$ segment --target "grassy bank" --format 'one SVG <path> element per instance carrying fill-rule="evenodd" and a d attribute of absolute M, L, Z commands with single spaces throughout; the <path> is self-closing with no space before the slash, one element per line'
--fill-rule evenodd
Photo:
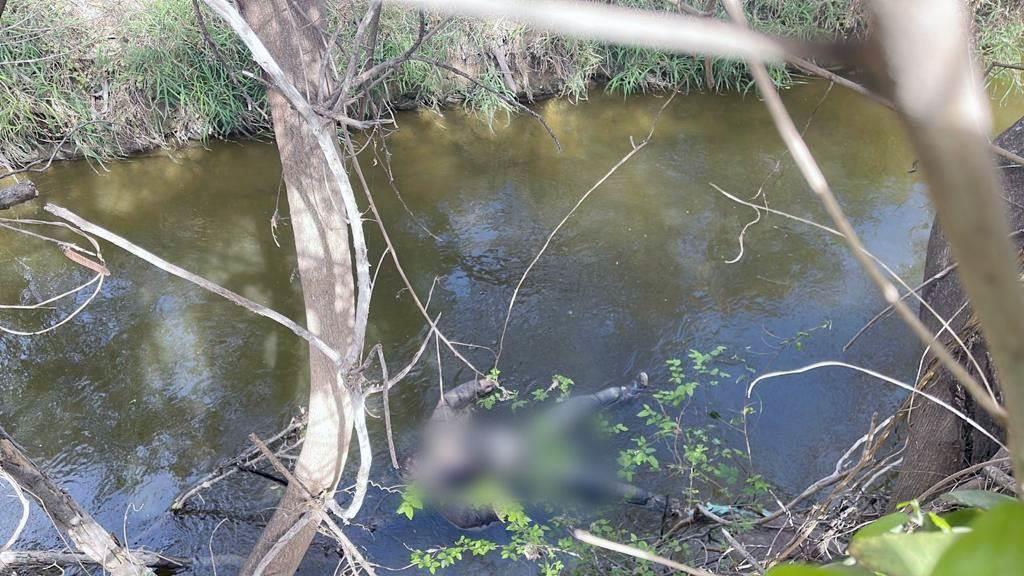
<path fill-rule="evenodd" d="M 264 133 L 269 125 L 257 69 L 233 35 L 208 14 L 209 40 L 201 32 L 190 0 L 113 0 L 98 8 L 82 8 L 70 1 L 10 0 L 0 23 L 0 164 L 15 167 L 45 155 L 62 142 L 62 156 L 106 157 L 198 139 Z M 421 56 L 457 67 L 494 90 L 526 99 L 550 95 L 581 99 L 597 84 L 623 94 L 677 86 L 687 90 L 746 90 L 750 85 L 742 64 L 552 37 L 510 22 L 490 23 L 457 18 L 422 47 Z M 753 24 L 763 30 L 804 37 L 838 37 L 861 33 L 865 22 L 858 0 L 748 0 L 747 7 Z M 407 62 L 375 96 L 401 106 L 440 106 L 463 105 L 489 119 L 507 107 L 499 97 L 457 76 L 423 62 Z M 979 51 L 988 59 L 1016 63 L 1024 59 L 1024 9 L 1019 1 L 981 0 L 973 2 Z M 378 59 L 400 54 L 415 40 L 418 24 L 416 13 L 388 6 L 382 15 Z M 365 6 L 364 2 L 338 2 L 334 16 L 341 43 L 345 47 Z M 619 4 L 648 9 L 675 10 L 671 2 L 660 0 L 618 0 Z M 772 70 L 781 85 L 791 81 L 785 68 Z M 508 64 L 504 74 L 498 64 L 500 58 Z M 339 62 L 346 56 L 337 50 Z"/>

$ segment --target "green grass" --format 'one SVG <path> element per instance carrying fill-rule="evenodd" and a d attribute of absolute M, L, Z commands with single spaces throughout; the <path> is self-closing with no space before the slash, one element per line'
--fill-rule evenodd
<path fill-rule="evenodd" d="M 264 133 L 269 126 L 263 87 L 254 77 L 258 72 L 241 43 L 209 12 L 205 18 L 223 62 L 208 45 L 197 24 L 191 0 L 143 0 L 99 24 L 82 20 L 66 1 L 10 0 L 0 27 L 0 164 L 20 165 L 50 151 L 55 143 L 86 122 L 68 138 L 67 151 L 97 158 L 194 139 Z M 676 55 L 645 49 L 616 47 L 535 32 L 517 24 L 457 18 L 422 46 L 418 55 L 457 67 L 492 89 L 511 97 L 492 53 L 502 51 L 520 89 L 533 94 L 550 92 L 574 100 L 584 99 L 595 86 L 624 95 L 665 89 L 708 90 L 704 58 Z M 455 75 L 422 62 L 407 62 L 375 89 L 374 99 L 433 107 L 461 105 L 490 121 L 497 115 L 514 113 L 503 99 Z M 766 32 L 810 39 L 828 39 L 861 35 L 866 19 L 857 0 L 745 0 L 751 25 Z M 975 10 L 976 46 L 984 61 L 1021 62 L 1024 58 L 1024 9 L 1020 0 L 977 0 L 971 3 Z M 379 61 L 403 53 L 416 39 L 419 18 L 414 11 L 388 4 L 383 10 L 376 56 Z M 334 55 L 340 70 L 347 66 L 347 51 L 366 1 L 335 2 L 331 23 L 343 26 Z M 747 91 L 752 85 L 743 63 L 714 58 L 711 71 L 715 91 Z M 665 0 L 616 0 L 618 4 L 649 10 L 674 10 Z M 780 86 L 793 82 L 788 70 L 777 66 L 770 71 Z M 1012 79 L 1011 89 L 1023 88 L 1021 72 L 1001 70 L 999 76 Z M 430 26 L 438 25 L 440 18 L 431 17 Z"/>

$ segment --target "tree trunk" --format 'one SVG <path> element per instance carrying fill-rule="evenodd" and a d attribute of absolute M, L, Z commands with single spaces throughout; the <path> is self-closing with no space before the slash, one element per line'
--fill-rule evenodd
<path fill-rule="evenodd" d="M 308 329 L 344 355 L 353 340 L 355 297 L 347 222 L 338 188 L 311 129 L 278 90 L 267 89 L 275 135 L 281 159 L 303 291 Z M 311 347 L 309 415 L 304 444 L 293 474 L 312 494 L 335 491 L 348 451 L 352 423 L 345 420 L 344 413 L 350 401 L 345 390 L 337 380 L 336 368 L 327 356 Z M 240 4 L 242 14 L 297 89 L 310 101 L 318 100 L 323 44 L 320 24 L 326 17 L 323 1 L 291 2 L 284 0 L 248 0 Z M 289 484 L 276 511 L 243 566 L 241 574 L 252 574 L 273 546 L 294 526 L 307 510 L 310 500 L 304 488 Z M 264 574 L 290 575 L 297 569 L 318 527 L 313 521 L 296 533 L 266 567 Z"/>
<path fill-rule="evenodd" d="M 965 467 L 992 458 L 998 447 L 962 422 L 957 417 L 933 403 L 918 399 L 913 401 L 908 430 L 908 444 L 903 463 L 892 494 L 891 505 L 916 498 L 935 483 Z M 962 389 L 951 375 L 933 360 L 923 373 L 919 384 L 924 390 L 957 407 L 990 430 L 999 429 L 983 411 L 977 409 L 969 394 Z M 998 385 L 986 344 L 969 306 L 949 325 L 957 331 L 976 359 L 998 395 Z M 955 271 L 923 289 L 921 296 L 942 316 L 949 318 L 965 303 L 966 297 Z M 1024 229 L 1024 168 L 1005 168 L 1001 171 L 1010 224 L 1013 230 Z M 953 263 L 950 247 L 935 221 L 928 244 L 924 277 L 928 279 Z M 1024 117 L 997 138 L 996 144 L 1018 154 L 1024 151 Z M 922 309 L 921 318 L 930 329 L 936 332 L 942 327 L 927 310 Z M 947 335 L 942 339 L 965 366 L 969 366 L 963 353 Z"/>

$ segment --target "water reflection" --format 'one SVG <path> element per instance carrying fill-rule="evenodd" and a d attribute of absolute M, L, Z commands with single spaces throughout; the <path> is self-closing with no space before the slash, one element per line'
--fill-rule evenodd
<path fill-rule="evenodd" d="M 708 185 L 710 181 L 741 197 L 751 197 L 785 150 L 755 96 L 695 95 L 677 98 L 661 118 L 653 141 L 591 197 L 555 240 L 520 292 L 500 366 L 507 384 L 525 390 L 548 383 L 553 372 L 568 375 L 589 392 L 648 371 L 655 382 L 665 379 L 664 360 L 685 355 L 687 349 L 726 345 L 760 369 L 787 367 L 826 358 L 862 363 L 896 377 L 912 378 L 919 346 L 898 324 L 888 320 L 848 355 L 839 350 L 846 338 L 877 311 L 881 301 L 840 244 L 816 230 L 770 215 L 747 232 L 743 260 L 727 265 L 739 250 L 737 235 L 754 213 L 720 196 Z M 306 348 L 291 333 L 164 274 L 112 247 L 105 250 L 112 276 L 86 312 L 54 334 L 35 338 L 0 337 L 0 419 L 106 527 L 119 529 L 126 513 L 129 542 L 203 559 L 217 514 L 174 518 L 165 511 L 176 491 L 244 444 L 249 431 L 266 435 L 283 425 L 305 400 Z M 390 144 L 395 178 L 408 208 L 436 238 L 414 221 L 389 188 L 381 165 L 370 166 L 370 182 L 413 284 L 423 296 L 437 279 L 432 305 L 451 337 L 493 347 L 515 283 L 552 228 L 583 193 L 645 133 L 664 98 L 598 96 L 578 106 L 555 100 L 538 106 L 565 146 L 559 155 L 541 127 L 525 116 L 489 126 L 459 112 L 405 114 Z M 277 205 L 285 210 L 275 149 L 269 143 L 220 144 L 115 163 L 97 172 L 84 163 L 62 165 L 37 179 L 42 194 L 190 270 L 301 321 L 302 305 L 287 222 L 273 235 L 270 223 Z M 806 136 L 865 244 L 911 283 L 919 279 L 931 216 L 918 175 L 908 173 L 913 159 L 892 114 L 836 87 L 818 111 Z M 874 411 L 890 409 L 901 395 L 850 373 L 817 372 L 762 387 L 758 397 L 764 412 L 751 426 L 754 457 L 762 473 L 785 490 L 795 490 L 831 468 L 840 446 L 862 433 Z M 5 233 L 0 248 L 0 302 L 34 301 L 87 277 L 51 247 Z M 455 532 L 436 515 L 424 514 L 411 524 L 394 516 L 395 498 L 373 491 L 364 509 L 372 531 L 353 530 L 353 537 L 385 565 L 405 565 L 406 548 L 442 544 Z M 382 342 L 393 363 L 410 356 L 426 331 L 392 267 L 384 267 L 377 285 L 368 342 Z M 216 552 L 243 555 L 277 496 L 274 486 L 247 480 L 210 492 L 203 508 L 238 514 L 217 532 Z M 393 396 L 399 452 L 406 450 L 438 398 L 436 367 L 425 362 Z M 763 189 L 771 206 L 823 222 L 826 218 L 788 160 Z M 701 424 L 710 410 L 726 413 L 743 405 L 740 387 L 723 386 L 701 398 L 691 423 Z M 816 81 L 784 93 L 798 124 L 803 125 L 828 87 Z M 778 339 L 829 320 L 833 325 L 795 350 L 773 351 Z M 53 546 L 56 537 L 37 513 L 23 545 Z M 305 569 L 312 575 L 332 569 L 337 556 L 322 546 L 311 553 Z M 446 356 L 444 375 L 451 384 L 469 375 Z M 998 109 L 997 122 L 1005 127 L 1024 106 Z M 377 455 L 379 481 L 393 484 L 383 451 Z M 477 365 L 489 367 L 493 359 L 487 350 L 468 350 Z M 614 415 L 630 422 L 636 407 L 623 405 Z M 0 502 L 0 520 L 16 514 L 6 500 Z M 59 312 L 49 311 L 16 321 L 47 320 Z M 34 206 L 18 214 L 40 215 Z"/>

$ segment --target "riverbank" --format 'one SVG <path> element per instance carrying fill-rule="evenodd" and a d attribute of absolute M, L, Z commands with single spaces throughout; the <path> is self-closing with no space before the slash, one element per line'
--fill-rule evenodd
<path fill-rule="evenodd" d="M 212 14 L 204 13 L 208 37 L 199 24 L 192 0 L 62 0 L 53 4 L 34 0 L 10 0 L 0 23 L 0 164 L 15 168 L 48 156 L 59 146 L 58 158 L 78 157 L 105 158 L 165 146 L 178 146 L 192 140 L 265 134 L 270 126 L 258 70 L 240 43 Z M 419 60 L 406 62 L 374 96 L 396 108 L 464 106 L 487 120 L 512 108 L 495 92 L 527 102 L 551 95 L 580 100 L 596 87 L 626 94 L 676 87 L 686 90 L 743 91 L 750 85 L 741 63 L 667 54 L 649 50 L 605 46 L 595 42 L 556 38 L 511 22 L 487 23 L 470 19 L 456 19 L 420 47 Z M 759 0 L 747 3 L 752 24 L 765 31 L 803 37 L 833 38 L 857 35 L 865 29 L 865 16 L 858 0 Z M 1024 51 L 1024 19 L 1019 3 L 985 0 L 975 5 L 978 50 L 989 61 L 1020 62 Z M 382 60 L 402 53 L 415 41 L 419 24 L 416 12 L 388 5 L 381 17 L 377 57 Z M 339 5 L 332 16 L 339 28 L 338 46 L 348 46 L 366 2 Z M 616 0 L 643 9 L 679 10 L 673 2 L 658 0 Z M 772 71 L 780 85 L 792 82 L 789 71 L 779 67 Z M 424 61 L 439 61 L 466 74 L 472 81 Z M 344 68 L 345 50 L 336 50 L 336 59 Z"/>

